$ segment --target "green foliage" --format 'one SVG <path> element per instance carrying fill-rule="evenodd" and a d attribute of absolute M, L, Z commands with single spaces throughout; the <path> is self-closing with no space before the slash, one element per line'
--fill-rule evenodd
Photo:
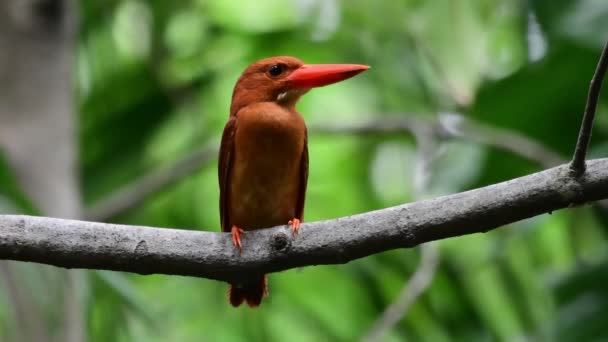
<path fill-rule="evenodd" d="M 272 0 L 204 1 L 80 0 L 82 24 L 76 58 L 82 185 L 88 207 L 152 170 L 170 164 L 199 147 L 218 140 L 227 117 L 232 87 L 243 68 L 260 57 L 291 54 L 311 63 L 335 62 L 368 63 L 373 69 L 350 81 L 309 92 L 297 106 L 311 125 L 415 114 L 434 119 L 436 112 L 458 112 L 489 125 L 510 129 L 534 139 L 568 158 L 573 149 L 589 83 L 603 42 L 608 38 L 608 2 L 601 0 L 517 1 L 495 0 L 442 1 Z M 385 340 L 391 341 L 572 340 L 606 340 L 608 259 L 605 237 L 608 215 L 605 209 L 576 208 L 530 220 L 484 234 L 440 241 L 441 263 L 432 284 Z M 257 311 L 228 307 L 225 284 L 200 279 L 166 276 L 135 276 L 96 271 L 89 279 L 87 330 L 92 341 L 311 340 L 355 340 L 363 336 L 411 277 L 419 260 L 417 250 L 389 251 L 344 265 L 313 267 L 270 275 L 270 296 Z M 435 141 L 437 149 L 424 190 L 417 189 L 418 146 L 411 137 L 316 136 L 310 135 L 310 173 L 305 220 L 321 220 L 368 211 L 413 200 L 457 192 L 538 171 L 542 167 L 517 155 L 465 141 Z M 219 231 L 217 165 L 211 163 L 113 220 L 123 223 Z M 20 192 L 6 162 L 0 158 L 0 211 L 34 212 L 26 197 Z M 595 157 L 605 156 L 608 144 L 608 98 L 605 91 L 593 140 Z M 7 310 L 0 310 L 0 320 L 7 321 Z"/>
<path fill-rule="evenodd" d="M 25 194 L 21 190 L 17 184 L 17 181 L 7 160 L 5 159 L 3 154 L 0 154 L 0 212 L 4 213 L 19 212 L 34 214 L 38 213 L 34 206 Z"/>

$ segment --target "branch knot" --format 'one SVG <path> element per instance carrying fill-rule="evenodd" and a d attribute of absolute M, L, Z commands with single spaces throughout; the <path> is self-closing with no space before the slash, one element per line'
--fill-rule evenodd
<path fill-rule="evenodd" d="M 279 232 L 275 234 L 271 237 L 270 243 L 271 249 L 277 252 L 283 252 L 288 249 L 291 245 L 291 241 L 288 236 L 288 235 L 283 232 Z"/>
<path fill-rule="evenodd" d="M 147 256 L 148 252 L 148 248 L 147 243 L 145 240 L 140 240 L 136 246 L 134 250 L 134 253 L 135 259 L 141 259 Z"/>

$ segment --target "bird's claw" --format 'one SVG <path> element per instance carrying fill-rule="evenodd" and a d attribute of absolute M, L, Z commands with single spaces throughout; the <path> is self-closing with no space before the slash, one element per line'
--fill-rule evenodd
<path fill-rule="evenodd" d="M 245 231 L 243 229 L 233 225 L 231 229 L 232 239 L 233 245 L 240 250 L 242 249 L 242 245 L 240 237 L 240 235 L 245 233 Z"/>
<path fill-rule="evenodd" d="M 294 236 L 297 235 L 298 235 L 301 223 L 301 220 L 297 218 L 294 218 L 287 223 L 291 226 L 291 230 Z"/>

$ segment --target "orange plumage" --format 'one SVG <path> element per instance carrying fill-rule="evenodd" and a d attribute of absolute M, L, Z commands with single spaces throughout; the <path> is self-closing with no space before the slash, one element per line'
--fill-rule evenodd
<path fill-rule="evenodd" d="M 307 65 L 293 57 L 282 56 L 263 59 L 252 64 L 245 70 L 237 82 L 233 93 L 229 119 L 224 129 L 219 156 L 220 212 L 222 231 L 232 233 L 235 248 L 244 248 L 240 237 L 246 231 L 286 224 L 290 225 L 295 236 L 298 231 L 303 215 L 308 172 L 307 130 L 303 117 L 296 111 L 295 106 L 300 97 L 312 88 L 331 84 L 351 77 L 369 68 L 364 65 L 340 64 L 316 64 Z M 230 303 L 235 307 L 245 302 L 251 307 L 258 306 L 268 293 L 266 276 L 262 274 L 237 284 L 231 284 L 229 295 Z"/>

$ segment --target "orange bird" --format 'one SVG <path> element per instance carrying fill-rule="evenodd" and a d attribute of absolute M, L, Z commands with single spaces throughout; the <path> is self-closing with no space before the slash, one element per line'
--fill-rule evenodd
<path fill-rule="evenodd" d="M 350 78 L 370 67 L 364 65 L 350 64 L 306 64 L 294 57 L 283 56 L 262 59 L 250 65 L 238 79 L 233 92 L 229 119 L 223 131 L 219 159 L 220 209 L 221 224 L 223 232 L 231 232 L 234 246 L 240 250 L 243 246 L 241 236 L 245 231 L 289 224 L 294 235 L 298 232 L 303 215 L 308 173 L 307 129 L 303 117 L 296 111 L 295 106 L 301 96 L 314 87 L 320 87 Z M 245 301 L 250 307 L 257 307 L 268 291 L 266 278 L 263 274 L 239 283 L 232 283 L 229 290 L 229 302 L 236 307 Z"/>

